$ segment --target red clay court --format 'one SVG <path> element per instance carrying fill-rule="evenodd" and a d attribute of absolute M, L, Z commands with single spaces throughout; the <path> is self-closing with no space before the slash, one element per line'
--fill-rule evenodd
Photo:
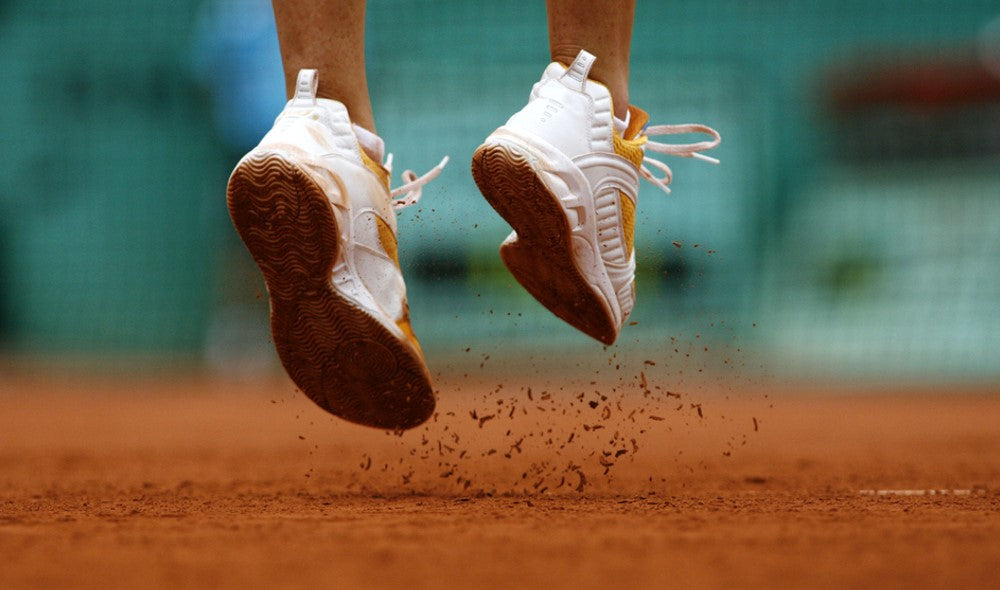
<path fill-rule="evenodd" d="M 43 377 L 33 372 L 5 371 L 0 383 L 0 571 L 2 588 L 235 588 L 258 587 L 433 588 L 785 587 L 988 588 L 1000 577 L 1000 399 L 985 389 L 809 390 L 785 386 L 701 387 L 694 393 L 668 391 L 654 372 L 554 387 L 469 378 L 443 378 L 437 419 L 400 437 L 330 419 L 282 378 L 252 384 L 199 377 L 124 379 Z"/>
<path fill-rule="evenodd" d="M 226 209 L 226 182 L 238 160 L 268 132 L 286 100 L 274 9 L 268 0 L 0 2 L 0 67 L 5 141 L 0 152 L 0 590 L 150 588 L 543 588 L 1000 588 L 1000 88 L 1000 18 L 997 0 L 749 2 L 638 2 L 632 32 L 627 95 L 657 124 L 705 123 L 725 138 L 711 153 L 720 167 L 670 156 L 671 196 L 645 182 L 635 209 L 636 304 L 617 343 L 604 349 L 546 310 L 508 272 L 496 249 L 513 228 L 483 199 L 470 169 L 477 145 L 520 108 L 551 57 L 545 2 L 368 2 L 365 17 L 366 76 L 378 129 L 401 170 L 429 171 L 447 154 L 452 160 L 415 206 L 399 213 L 397 245 L 412 319 L 438 392 L 437 415 L 402 436 L 352 425 L 321 412 L 280 371 L 268 325 L 268 292 Z"/>

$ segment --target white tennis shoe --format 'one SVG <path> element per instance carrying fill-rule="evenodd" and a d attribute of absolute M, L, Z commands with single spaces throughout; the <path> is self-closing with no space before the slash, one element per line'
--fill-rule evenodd
<path fill-rule="evenodd" d="M 504 264 L 523 287 L 558 317 L 605 344 L 612 344 L 633 308 L 635 263 L 634 242 L 635 213 L 640 175 L 667 192 L 672 175 L 667 164 L 645 157 L 649 151 L 719 163 L 699 153 L 721 143 L 718 132 L 701 124 L 647 126 L 648 114 L 631 105 L 626 123 L 616 122 L 610 92 L 603 84 L 587 78 L 596 57 L 582 50 L 569 67 L 556 62 L 549 65 L 530 93 L 528 104 L 488 137 L 473 155 L 472 174 L 485 199 L 514 229 L 499 249 Z M 650 141 L 648 136 L 704 132 L 712 138 L 708 141 L 674 146 Z M 644 161 L 664 172 L 664 177 L 655 177 L 644 165 Z"/>
<path fill-rule="evenodd" d="M 403 186 L 390 192 L 391 154 L 382 165 L 383 140 L 350 122 L 346 108 L 340 102 L 316 98 L 318 76 L 316 70 L 301 70 L 298 77 L 296 93 L 261 142 L 238 163 L 228 182 L 227 203 L 234 225 L 263 274 L 270 300 L 272 337 L 281 362 L 292 380 L 309 398 L 328 411 L 352 422 L 387 429 L 411 428 L 425 421 L 433 412 L 435 400 L 429 373 L 409 322 L 406 291 L 397 256 L 395 209 L 417 202 L 423 186 L 439 174 L 447 159 L 421 178 L 406 170 Z"/>

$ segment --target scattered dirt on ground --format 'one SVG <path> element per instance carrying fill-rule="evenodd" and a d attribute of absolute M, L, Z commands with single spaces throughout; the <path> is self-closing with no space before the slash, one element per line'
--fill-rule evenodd
<path fill-rule="evenodd" d="M 512 588 L 705 587 L 993 587 L 1000 574 L 1000 401 L 994 392 L 943 387 L 871 392 L 701 385 L 679 388 L 651 362 L 635 370 L 582 381 L 440 379 L 439 413 L 425 425 L 401 434 L 360 428 L 327 416 L 280 378 L 241 382 L 198 377 L 109 379 L 42 376 L 19 372 L 0 379 L 0 588 L 214 587 Z"/>

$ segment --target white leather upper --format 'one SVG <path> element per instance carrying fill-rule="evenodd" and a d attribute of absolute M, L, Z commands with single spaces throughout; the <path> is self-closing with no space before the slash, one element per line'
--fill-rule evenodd
<path fill-rule="evenodd" d="M 604 86 L 587 78 L 595 57 L 584 50 L 569 67 L 554 62 L 546 68 L 540 81 L 533 86 L 527 105 L 486 140 L 508 142 L 534 155 L 539 174 L 551 192 L 560 200 L 573 232 L 574 258 L 579 269 L 596 289 L 602 293 L 619 325 L 625 321 L 633 306 L 632 282 L 635 268 L 634 255 L 628 255 L 622 225 L 620 197 L 637 200 L 639 177 L 636 166 L 614 152 L 614 121 L 610 91 Z M 513 234 L 507 240 L 517 239 Z"/>
<path fill-rule="evenodd" d="M 560 63 L 552 63 L 546 68 L 540 81 L 533 86 L 527 105 L 507 121 L 506 126 L 530 131 L 539 135 L 570 157 L 590 152 L 613 152 L 613 117 L 611 96 L 605 86 L 585 80 L 582 84 L 569 74 L 574 74 Z"/>

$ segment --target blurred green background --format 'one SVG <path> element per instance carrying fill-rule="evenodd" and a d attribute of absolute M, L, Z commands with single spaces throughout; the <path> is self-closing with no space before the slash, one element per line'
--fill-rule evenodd
<path fill-rule="evenodd" d="M 1000 4 L 985 0 L 639 1 L 632 48 L 631 98 L 659 123 L 704 122 L 722 131 L 721 167 L 675 158 L 672 196 L 644 185 L 639 204 L 637 307 L 612 355 L 651 355 L 693 338 L 746 355 L 745 370 L 805 378 L 996 381 L 1000 364 Z M 229 373 L 273 370 L 262 282 L 229 223 L 224 201 L 227 173 L 268 127 L 284 102 L 274 25 L 268 0 L 78 1 L 0 0 L 0 292 L 0 341 L 7 357 L 88 359 L 98 362 L 186 360 Z M 377 124 L 400 169 L 426 170 L 448 153 L 453 161 L 416 207 L 400 214 L 401 253 L 415 327 L 431 360 L 460 358 L 464 349 L 588 355 L 601 348 L 545 312 L 505 272 L 495 250 L 510 229 L 480 198 L 468 170 L 471 153 L 483 138 L 522 105 L 548 60 L 544 2 L 370 1 L 368 9 L 368 69 Z"/>

